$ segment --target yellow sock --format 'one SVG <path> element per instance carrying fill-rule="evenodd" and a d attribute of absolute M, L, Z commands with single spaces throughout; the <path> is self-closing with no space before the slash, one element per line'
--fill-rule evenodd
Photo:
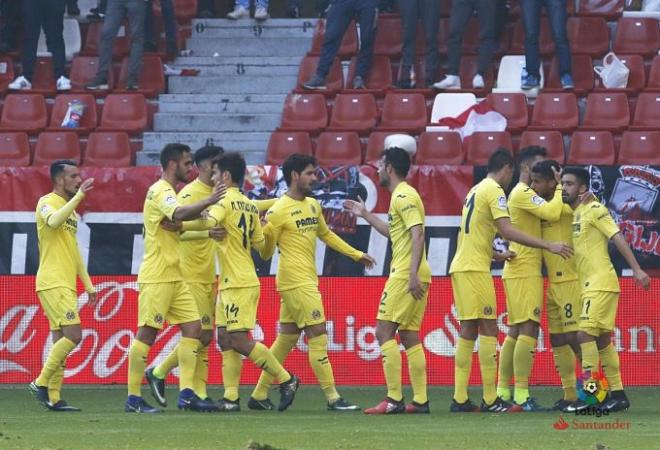
<path fill-rule="evenodd" d="M 609 384 L 611 391 L 619 391 L 624 389 L 621 376 L 619 357 L 617 352 L 612 343 L 610 343 L 607 347 L 599 351 L 600 360 L 604 374 Z"/>
<path fill-rule="evenodd" d="M 49 381 L 48 386 L 48 394 L 50 403 L 53 404 L 57 403 L 61 398 L 61 389 L 62 387 L 65 369 L 65 361 L 63 361 L 58 369 L 54 372 Z"/>
<path fill-rule="evenodd" d="M 260 342 L 256 342 L 254 347 L 248 356 L 248 358 L 264 371 L 270 374 L 273 378 L 279 380 L 280 382 L 285 382 L 291 379 L 290 375 L 277 360 L 266 346 Z"/>
<path fill-rule="evenodd" d="M 288 355 L 295 346 L 299 338 L 299 334 L 279 334 L 269 350 L 274 356 L 282 365 Z M 252 394 L 252 397 L 257 400 L 265 400 L 268 396 L 268 391 L 272 385 L 273 379 L 268 373 L 262 371 L 257 384 Z"/>
<path fill-rule="evenodd" d="M 402 361 L 398 343 L 394 338 L 381 345 L 382 360 L 385 378 L 387 385 L 387 396 L 391 399 L 397 401 L 401 401 L 403 397 L 401 385 L 401 371 Z"/>
<path fill-rule="evenodd" d="M 483 392 L 483 399 L 487 405 L 493 404 L 497 397 L 496 383 L 497 373 L 497 338 L 493 336 L 489 336 L 479 335 L 479 347 L 478 354 L 482 380 Z"/>
<path fill-rule="evenodd" d="M 189 389 L 193 389 L 195 369 L 197 360 L 197 353 L 200 346 L 200 341 L 197 339 L 182 337 L 179 342 L 178 347 L 178 356 L 180 372 L 179 377 L 179 386 L 180 390 Z"/>
<path fill-rule="evenodd" d="M 327 349 L 328 340 L 326 333 L 307 340 L 308 342 L 308 358 L 311 367 L 328 402 L 331 403 L 340 398 L 335 386 L 335 382 L 332 367 L 328 358 Z"/>
<path fill-rule="evenodd" d="M 239 389 L 242 366 L 242 359 L 240 354 L 233 350 L 226 350 L 222 352 L 222 374 L 224 390 L 224 399 L 231 401 L 237 401 L 239 398 Z"/>
<path fill-rule="evenodd" d="M 528 383 L 531 372 L 533 366 L 535 350 L 537 341 L 535 338 L 521 334 L 518 337 L 514 353 L 514 376 L 515 382 L 514 401 L 518 404 L 524 403 L 529 397 Z"/>
<path fill-rule="evenodd" d="M 36 385 L 47 387 L 51 378 L 56 371 L 60 368 L 70 352 L 75 348 L 77 344 L 65 337 L 61 337 L 58 341 L 54 343 L 50 350 L 47 360 L 42 369 L 40 374 L 36 380 Z"/>
<path fill-rule="evenodd" d="M 128 366 L 128 395 L 141 396 L 141 386 L 143 377 L 147 364 L 147 360 L 150 348 L 150 346 L 136 339 L 134 339 L 130 348 L 128 357 L 129 361 Z"/>
<path fill-rule="evenodd" d="M 514 352 L 517 340 L 507 335 L 500 351 L 499 360 L 499 366 L 497 395 L 506 401 L 510 401 L 512 398 L 510 383 L 513 376 L 513 364 Z"/>
<path fill-rule="evenodd" d="M 577 401 L 575 364 L 576 366 L 576 357 L 574 352 L 570 345 L 563 345 L 561 346 L 553 347 L 553 351 L 555 367 L 560 377 L 562 383 L 562 387 L 564 391 L 564 400 L 569 401 Z"/>
<path fill-rule="evenodd" d="M 205 399 L 208 397 L 207 388 L 207 382 L 209 369 L 208 356 L 208 346 L 200 345 L 198 350 L 193 382 L 193 389 L 198 397 Z"/>
<path fill-rule="evenodd" d="M 177 342 L 177 344 L 162 362 L 158 366 L 154 368 L 153 374 L 158 378 L 163 379 L 173 370 L 179 365 L 179 359 L 178 355 L 179 345 Z"/>
<path fill-rule="evenodd" d="M 413 392 L 413 401 L 417 404 L 424 404 L 428 401 L 427 392 L 426 359 L 422 344 L 418 344 L 406 350 L 408 363 L 409 376 Z"/>
<path fill-rule="evenodd" d="M 472 357 L 475 341 L 466 339 L 459 337 L 456 348 L 454 374 L 454 400 L 459 403 L 465 403 L 468 399 L 468 387 L 472 364 Z"/>
<path fill-rule="evenodd" d="M 580 345 L 582 357 L 582 368 L 583 372 L 589 372 L 589 374 L 584 374 L 588 377 L 590 377 L 592 371 L 597 371 L 599 364 L 599 354 L 596 342 L 595 340 L 590 342 L 582 343 Z"/>

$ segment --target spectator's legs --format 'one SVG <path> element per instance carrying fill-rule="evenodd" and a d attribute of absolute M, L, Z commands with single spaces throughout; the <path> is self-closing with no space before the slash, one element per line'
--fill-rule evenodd
<path fill-rule="evenodd" d="M 411 69 L 414 63 L 416 48 L 416 32 L 418 21 L 418 15 L 420 15 L 418 7 L 421 0 L 398 0 L 400 14 L 402 23 L 403 33 L 403 40 L 400 75 L 400 81 L 405 82 L 410 81 Z"/>
<path fill-rule="evenodd" d="M 266 9 L 268 9 L 269 4 L 269 0 L 255 0 L 255 6 L 258 7 L 262 7 Z"/>
<path fill-rule="evenodd" d="M 0 46 L 2 46 L 1 52 L 6 52 L 11 51 L 17 47 L 17 39 L 20 34 L 20 28 L 22 24 L 22 17 L 21 4 L 18 2 L 10 0 L 2 0 L 0 3 L 0 14 L 3 18 L 2 24 L 0 27 Z"/>
<path fill-rule="evenodd" d="M 198 3 L 198 14 L 201 14 L 202 12 L 211 13 L 211 15 L 215 15 L 214 1 L 212 0 L 199 0 Z"/>
<path fill-rule="evenodd" d="M 107 4 L 108 0 L 99 0 L 98 7 L 97 5 L 98 11 L 99 13 L 104 14 L 106 13 L 107 8 Z"/>
<path fill-rule="evenodd" d="M 447 75 L 459 76 L 460 70 L 460 62 L 462 54 L 462 41 L 465 28 L 473 12 L 474 6 L 473 0 L 453 0 L 450 16 L 450 31 L 448 41 L 448 66 Z"/>
<path fill-rule="evenodd" d="M 539 37 L 540 31 L 541 9 L 542 0 L 520 0 L 521 11 L 525 35 L 525 41 L 524 39 L 525 48 L 526 70 L 528 74 L 536 77 L 540 77 Z"/>
<path fill-rule="evenodd" d="M 107 82 L 108 78 L 108 73 L 112 59 L 112 49 L 115 38 L 125 16 L 127 11 L 126 4 L 130 1 L 136 0 L 113 0 L 108 6 L 106 10 L 106 15 L 103 26 L 99 46 L 99 67 L 96 77 L 97 81 L 102 81 Z M 144 4 L 143 0 L 139 1 Z"/>
<path fill-rule="evenodd" d="M 566 74 L 571 74 L 571 56 L 569 42 L 567 36 L 567 7 L 566 0 L 546 0 L 545 5 L 551 28 L 555 45 L 555 50 L 558 55 L 560 76 Z"/>
<path fill-rule="evenodd" d="M 172 0 L 161 0 L 162 14 L 165 28 L 167 52 L 171 54 L 177 52 L 177 26 L 174 6 Z"/>
<path fill-rule="evenodd" d="M 495 0 L 495 37 L 496 45 L 498 45 L 501 40 L 502 35 L 505 29 L 507 23 L 509 19 L 509 8 L 507 4 L 507 0 Z"/>
<path fill-rule="evenodd" d="M 249 9 L 250 4 L 250 0 L 236 0 L 235 2 L 235 6 L 241 6 L 245 8 L 245 9 Z"/>
<path fill-rule="evenodd" d="M 145 46 L 147 51 L 157 51 L 157 44 L 158 40 L 155 34 L 154 25 L 153 0 L 145 0 L 145 10 L 144 33 L 144 40 Z M 161 4 L 161 8 L 163 8 L 162 3 Z"/>
<path fill-rule="evenodd" d="M 437 73 L 439 62 L 439 57 L 437 45 L 439 24 L 440 6 L 438 0 L 421 0 L 422 6 L 422 15 L 421 19 L 424 27 L 426 55 L 425 56 L 426 74 L 425 72 L 426 85 L 430 86 L 435 78 Z"/>
<path fill-rule="evenodd" d="M 325 79 L 329 72 L 344 35 L 354 15 L 354 10 L 352 4 L 353 0 L 335 0 L 330 7 L 327 14 L 326 25 L 326 29 L 318 66 L 316 72 L 319 77 Z"/>
<path fill-rule="evenodd" d="M 479 32 L 478 69 L 478 73 L 484 77 L 491 66 L 493 54 L 495 49 L 495 26 L 496 2 L 492 0 L 476 0 L 476 6 L 478 17 L 480 31 Z"/>
<path fill-rule="evenodd" d="M 42 8 L 41 1 L 37 0 L 23 0 L 24 43 L 22 53 L 22 75 L 30 81 L 32 81 L 39 37 L 41 31 L 43 15 L 45 13 Z"/>
<path fill-rule="evenodd" d="M 142 65 L 142 61 L 144 45 L 144 26 L 145 4 L 144 0 L 127 0 L 126 5 L 129 21 L 131 41 L 131 48 L 129 56 L 128 78 L 129 82 L 137 83 Z"/>
<path fill-rule="evenodd" d="M 316 0 L 316 8 L 318 13 L 320 17 L 325 17 L 327 11 L 329 7 L 329 0 Z"/>
<path fill-rule="evenodd" d="M 358 18 L 360 29 L 360 50 L 358 56 L 356 71 L 356 75 L 366 79 L 371 66 L 375 39 L 378 13 L 377 8 L 377 0 L 356 0 L 355 3 L 357 6 Z"/>
<path fill-rule="evenodd" d="M 56 80 L 65 75 L 65 46 L 63 34 L 63 21 L 66 3 L 65 0 L 41 0 L 40 9 L 44 12 L 43 19 L 43 26 L 46 39 L 47 47 L 53 56 L 54 74 Z"/>

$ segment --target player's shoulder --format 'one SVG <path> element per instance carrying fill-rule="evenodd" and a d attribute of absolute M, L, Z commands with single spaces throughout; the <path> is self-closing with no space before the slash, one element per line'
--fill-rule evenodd
<path fill-rule="evenodd" d="M 503 188 L 494 180 L 490 178 L 485 178 L 473 187 L 473 191 L 477 193 L 491 193 L 499 195 L 504 195 L 505 193 Z"/>
<path fill-rule="evenodd" d="M 200 191 L 200 183 L 197 179 L 187 184 L 179 191 L 178 196 L 179 199 L 185 199 L 191 197 L 195 193 Z"/>
<path fill-rule="evenodd" d="M 413 187 L 406 183 L 398 187 L 392 195 L 392 200 L 396 203 L 408 203 L 416 201 L 421 199 L 417 190 Z"/>
<path fill-rule="evenodd" d="M 170 184 L 163 180 L 159 179 L 149 187 L 148 191 L 148 195 L 151 194 L 152 196 L 158 194 L 169 193 L 167 192 L 175 193 L 174 188 Z"/>
<path fill-rule="evenodd" d="M 51 203 L 55 201 L 57 196 L 55 193 L 51 192 L 49 193 L 44 195 L 40 197 L 37 203 L 38 207 L 40 205 L 47 204 Z"/>

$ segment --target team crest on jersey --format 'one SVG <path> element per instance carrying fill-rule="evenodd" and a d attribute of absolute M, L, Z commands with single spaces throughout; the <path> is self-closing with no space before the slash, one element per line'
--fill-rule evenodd
<path fill-rule="evenodd" d="M 72 311 L 68 311 L 65 316 L 66 318 L 66 320 L 70 321 L 75 319 L 75 312 Z"/>
<path fill-rule="evenodd" d="M 203 325 L 209 325 L 210 323 L 210 317 L 206 314 L 202 316 L 201 321 Z"/>
<path fill-rule="evenodd" d="M 41 207 L 40 212 L 43 217 L 45 217 L 51 209 L 49 205 L 45 204 Z"/>
<path fill-rule="evenodd" d="M 508 208 L 507 201 L 505 196 L 500 196 L 498 199 L 498 205 L 500 209 L 504 210 L 508 210 Z"/>
<path fill-rule="evenodd" d="M 539 206 L 546 202 L 545 201 L 545 200 L 537 195 L 534 195 L 531 200 L 535 205 Z"/>
<path fill-rule="evenodd" d="M 320 311 L 317 309 L 316 309 L 311 312 L 312 319 L 316 320 L 320 319 L 321 315 Z"/>
<path fill-rule="evenodd" d="M 176 199 L 174 196 L 170 195 L 166 197 L 164 201 L 166 205 L 167 205 L 171 206 L 176 204 Z"/>
<path fill-rule="evenodd" d="M 493 311 L 492 307 L 490 306 L 485 306 L 483 312 L 484 310 L 484 315 L 492 315 Z"/>
<path fill-rule="evenodd" d="M 533 312 L 534 316 L 538 317 L 540 316 L 540 312 L 541 312 L 539 307 L 536 307 Z"/>
<path fill-rule="evenodd" d="M 158 314 L 155 315 L 154 318 L 155 323 L 160 324 L 162 324 L 164 319 L 162 315 L 158 313 Z"/>

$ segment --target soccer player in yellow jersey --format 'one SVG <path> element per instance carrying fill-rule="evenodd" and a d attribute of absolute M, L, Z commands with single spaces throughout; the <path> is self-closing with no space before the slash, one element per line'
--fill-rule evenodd
<path fill-rule="evenodd" d="M 502 277 L 506 295 L 508 334 L 503 344 L 500 356 L 498 388 L 497 393 L 505 401 L 511 401 L 511 391 L 508 383 L 513 375 L 515 380 L 514 403 L 521 407 L 523 411 L 537 411 L 543 408 L 529 395 L 528 384 L 533 365 L 536 344 L 538 337 L 543 301 L 542 249 L 512 243 L 510 248 L 517 256 L 505 263 Z M 536 163 L 546 159 L 547 153 L 543 147 L 531 146 L 521 150 L 517 156 L 520 174 L 520 179 L 509 195 L 508 203 L 512 226 L 537 239 L 541 239 L 541 219 L 554 221 L 559 219 L 563 207 L 560 184 L 551 200 L 547 202 L 530 187 L 532 169 Z M 559 183 L 559 171 L 556 176 Z"/>
<path fill-rule="evenodd" d="M 141 383 L 146 367 L 149 350 L 165 321 L 180 326 L 182 336 L 178 344 L 178 356 L 180 371 L 180 390 L 178 405 L 180 409 L 203 411 L 217 411 L 217 406 L 199 398 L 193 391 L 197 352 L 200 346 L 201 323 L 197 306 L 184 280 L 180 266 L 178 233 L 169 231 L 160 225 L 165 220 L 176 222 L 198 219 L 203 210 L 219 201 L 223 194 L 223 186 L 216 185 L 209 196 L 196 203 L 183 206 L 178 202 L 174 188 L 177 183 L 187 181 L 192 167 L 191 148 L 182 144 L 167 144 L 160 153 L 160 160 L 163 171 L 161 178 L 149 188 L 144 205 L 144 258 L 138 274 L 139 295 L 138 306 L 138 330 L 129 351 L 128 378 L 128 398 L 124 408 L 128 412 L 150 413 L 161 412 L 148 404 L 141 395 Z"/>
<path fill-rule="evenodd" d="M 617 275 L 612 264 L 608 251 L 608 242 L 613 242 L 616 248 L 633 271 L 633 276 L 637 284 L 647 290 L 650 289 L 650 278 L 640 267 L 632 251 L 606 207 L 595 199 L 589 191 L 590 176 L 586 170 L 579 168 L 565 168 L 562 177 L 564 200 L 573 210 L 573 237 L 576 265 L 581 287 L 582 301 L 578 335 L 581 350 L 583 374 L 586 382 L 601 365 L 610 387 L 609 395 L 599 407 L 602 410 L 614 412 L 629 409 L 630 403 L 623 389 L 618 354 L 612 342 L 612 333 L 614 329 L 620 289 Z M 577 411 L 589 407 L 586 403 L 579 400 L 565 409 L 569 412 Z"/>
<path fill-rule="evenodd" d="M 335 387 L 334 378 L 327 352 L 327 339 L 324 309 L 318 286 L 315 258 L 317 237 L 336 251 L 370 267 L 374 264 L 373 258 L 347 244 L 327 227 L 319 201 L 307 196 L 312 192 L 312 185 L 316 180 L 316 160 L 313 156 L 293 154 L 283 163 L 282 172 L 289 190 L 269 210 L 266 217 L 268 223 L 264 228 L 266 243 L 262 253 L 265 258 L 272 256 L 277 245 L 280 255 L 276 279 L 277 289 L 281 297 L 280 318 L 280 331 L 271 348 L 273 354 L 281 363 L 294 347 L 302 331 L 307 335 L 309 361 L 328 403 L 328 410 L 351 411 L 360 409 L 340 397 Z M 273 376 L 263 372 L 248 404 L 249 409 L 264 410 L 274 409 L 268 398 L 268 392 Z"/>
<path fill-rule="evenodd" d="M 68 160 L 57 160 L 50 166 L 50 175 L 53 185 L 53 191 L 39 199 L 36 209 L 36 222 L 39 247 L 39 265 L 36 277 L 36 292 L 49 322 L 53 343 L 45 363 L 37 379 L 29 384 L 29 389 L 41 405 L 53 411 L 81 411 L 60 398 L 60 392 L 63 381 L 66 357 L 80 343 L 82 335 L 77 305 L 76 276 L 80 277 L 87 293 L 88 303 L 92 305 L 96 302 L 96 293 L 80 254 L 76 239 L 78 219 L 75 209 L 93 186 L 93 178 L 82 181 L 76 162 Z"/>
<path fill-rule="evenodd" d="M 455 351 L 455 387 L 453 400 L 450 408 L 450 412 L 472 412 L 480 409 L 468 399 L 467 389 L 472 365 L 472 354 L 476 340 L 479 336 L 479 359 L 483 388 L 483 399 L 480 410 L 486 412 L 503 412 L 520 410 L 498 396 L 496 391 L 497 359 L 497 316 L 495 291 L 491 273 L 491 265 L 493 257 L 499 260 L 510 260 L 518 257 L 512 252 L 493 254 L 493 240 L 497 232 L 506 240 L 536 248 L 540 248 L 569 258 L 572 249 L 564 244 L 548 242 L 520 231 L 512 226 L 504 190 L 510 185 L 514 170 L 514 159 L 507 150 L 499 149 L 490 156 L 488 163 L 488 176 L 468 191 L 463 208 L 456 252 L 450 267 L 450 271 L 455 304 L 460 324 L 460 334 Z"/>
<path fill-rule="evenodd" d="M 346 201 L 345 208 L 363 218 L 381 234 L 390 238 L 392 246 L 392 258 L 389 278 L 385 286 L 380 302 L 375 333 L 380 346 L 387 389 L 387 398 L 375 406 L 364 411 L 368 414 L 431 413 L 427 396 L 426 359 L 419 335 L 419 331 L 425 312 L 431 278 L 431 270 L 426 257 L 425 242 L 425 215 L 424 206 L 417 191 L 405 181 L 411 165 L 409 153 L 398 147 L 391 147 L 383 151 L 378 170 L 380 185 L 392 192 L 387 223 L 365 209 L 364 202 Z M 407 354 L 409 375 L 413 391 L 413 400 L 408 405 L 404 404 L 401 378 L 402 360 L 396 336 L 397 330 Z"/>

